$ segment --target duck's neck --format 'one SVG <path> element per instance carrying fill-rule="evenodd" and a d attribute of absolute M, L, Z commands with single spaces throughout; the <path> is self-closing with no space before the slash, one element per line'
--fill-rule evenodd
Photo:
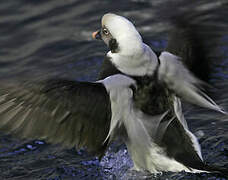
<path fill-rule="evenodd" d="M 112 53 L 110 50 L 107 54 L 107 55 L 115 66 L 117 67 L 117 69 L 124 73 L 128 75 L 135 76 L 143 76 L 147 75 L 149 76 L 153 75 L 158 64 L 158 59 L 156 55 L 151 49 L 149 46 L 143 43 L 142 42 L 142 46 L 139 50 L 139 48 L 134 51 L 126 53 L 124 51 L 117 53 Z"/>

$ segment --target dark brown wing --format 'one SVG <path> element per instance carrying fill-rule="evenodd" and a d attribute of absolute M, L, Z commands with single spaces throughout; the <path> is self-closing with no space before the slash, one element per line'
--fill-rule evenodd
<path fill-rule="evenodd" d="M 90 151 L 100 153 L 105 149 L 104 141 L 108 133 L 109 129 L 111 113 L 110 106 L 109 96 L 103 84 L 99 83 L 79 82 L 64 80 L 50 80 L 44 83 L 30 83 L 3 85 L 0 90 L 0 132 L 9 133 L 16 135 L 23 138 L 34 139 L 36 138 L 43 139 L 51 143 L 59 143 L 66 147 L 85 147 Z"/>
<path fill-rule="evenodd" d="M 166 51 L 181 57 L 182 61 L 195 76 L 202 80 L 208 82 L 211 75 L 211 73 L 214 69 L 213 64 L 221 61 L 224 57 L 223 53 L 219 50 L 224 42 L 221 38 L 227 35 L 227 23 L 225 23 L 224 14 L 228 13 L 227 12 L 227 1 L 222 1 L 219 5 L 211 6 L 206 7 L 205 3 L 199 1 L 195 3 L 183 1 L 184 2 L 178 1 L 169 4 L 169 6 L 165 6 L 165 4 L 161 4 L 160 6 L 158 15 L 163 19 L 163 21 L 170 25 L 168 29 L 169 31 L 169 37 L 167 46 Z M 175 7 L 176 11 L 169 11 L 170 7 Z M 199 11 L 200 6 L 202 9 Z M 214 13 L 219 12 L 221 13 Z"/>

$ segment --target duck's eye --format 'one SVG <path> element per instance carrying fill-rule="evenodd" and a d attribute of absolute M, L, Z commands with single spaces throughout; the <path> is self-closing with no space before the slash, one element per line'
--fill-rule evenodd
<path fill-rule="evenodd" d="M 109 31 L 105 28 L 103 28 L 102 32 L 104 33 L 102 34 L 108 35 L 109 33 Z"/>

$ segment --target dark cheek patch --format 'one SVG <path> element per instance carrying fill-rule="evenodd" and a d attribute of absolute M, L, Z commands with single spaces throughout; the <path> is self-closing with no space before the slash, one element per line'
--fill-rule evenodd
<path fill-rule="evenodd" d="M 116 39 L 111 38 L 113 39 L 109 40 L 109 47 L 112 53 L 116 53 L 118 49 L 118 44 L 116 40 Z"/>

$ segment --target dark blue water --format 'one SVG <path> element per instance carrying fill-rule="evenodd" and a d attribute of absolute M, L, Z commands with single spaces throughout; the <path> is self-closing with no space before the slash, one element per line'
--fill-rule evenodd
<path fill-rule="evenodd" d="M 153 49 L 161 49 L 165 47 L 167 36 L 167 25 L 159 21 L 158 10 L 160 5 L 166 1 L 126 0 L 125 1 L 97 0 L 92 1 L 87 0 L 1 0 L 0 9 L 0 78 L 28 78 L 35 79 L 50 76 L 63 77 L 80 80 L 87 80 L 91 81 L 95 80 L 107 49 L 103 43 L 92 40 L 91 33 L 100 27 L 100 20 L 103 14 L 109 12 L 113 12 L 127 17 L 132 20 L 142 35 L 146 42 L 150 44 Z M 101 179 L 212 179 L 226 179 L 214 174 L 200 174 L 196 175 L 185 173 L 165 173 L 162 175 L 150 175 L 146 173 L 134 172 L 130 171 L 132 164 L 124 145 L 112 145 L 105 156 L 100 163 L 96 158 L 92 157 L 83 150 L 79 151 L 62 149 L 58 146 L 48 145 L 43 142 L 38 140 L 30 142 L 23 140 L 13 139 L 12 137 L 2 135 L 0 138 L 0 179 L 29 179 Z M 193 107 L 189 107 L 186 111 L 186 115 L 191 129 L 198 137 L 202 147 L 203 157 L 207 163 L 228 167 L 228 118 L 217 113 L 206 110 Z M 216 64 L 214 73 L 211 81 L 216 88 L 213 91 L 213 95 L 219 104 L 228 110 L 228 59 L 224 58 Z M 214 3 L 206 1 L 200 1 L 194 5 L 182 6 L 185 8 L 194 8 L 200 11 L 206 8 L 212 8 L 211 13 L 221 13 L 221 17 L 225 17 L 219 23 L 227 27 L 226 21 L 228 16 L 225 16 L 222 11 L 215 9 L 224 1 L 218 1 Z M 220 50 L 227 54 L 228 48 L 225 43 Z M 224 42 L 228 41 L 228 36 L 224 36 Z M 169 11 L 176 11 L 171 6 Z M 169 1 L 167 1 L 165 6 L 169 6 Z M 213 21 L 218 24 L 218 21 Z"/>

